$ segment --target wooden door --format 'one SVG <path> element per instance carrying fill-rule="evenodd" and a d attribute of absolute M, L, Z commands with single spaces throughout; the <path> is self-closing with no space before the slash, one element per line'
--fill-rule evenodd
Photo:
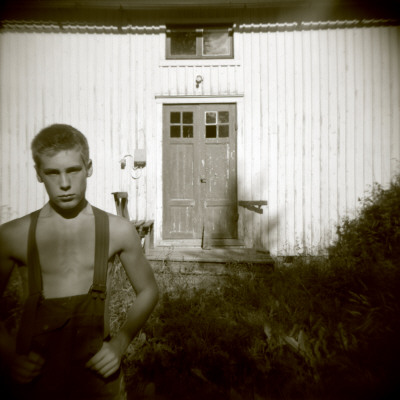
<path fill-rule="evenodd" d="M 163 117 L 163 192 L 164 204 L 163 227 L 163 239 L 196 239 L 205 241 L 209 244 L 225 242 L 237 238 L 237 193 L 236 170 L 236 109 L 234 104 L 197 104 L 193 105 L 165 105 Z"/>

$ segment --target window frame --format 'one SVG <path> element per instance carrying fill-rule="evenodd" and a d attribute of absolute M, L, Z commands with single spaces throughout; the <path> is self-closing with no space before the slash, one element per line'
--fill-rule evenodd
<path fill-rule="evenodd" d="M 197 60 L 202 59 L 234 59 L 233 24 L 209 24 L 205 25 L 168 25 L 166 31 L 166 60 L 184 60 L 193 59 Z M 203 55 L 203 34 L 205 30 L 216 30 L 214 31 L 222 30 L 227 31 L 229 40 L 229 54 L 225 55 Z M 171 55 L 171 34 L 175 32 L 194 32 L 196 35 L 196 54 L 191 55 L 187 54 L 183 55 Z"/>

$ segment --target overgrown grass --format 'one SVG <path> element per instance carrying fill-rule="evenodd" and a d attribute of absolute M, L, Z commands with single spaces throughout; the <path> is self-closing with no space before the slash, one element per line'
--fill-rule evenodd
<path fill-rule="evenodd" d="M 166 272 L 157 276 L 163 291 L 161 300 L 150 320 L 134 342 L 126 359 L 129 392 L 135 398 L 156 392 L 159 399 L 224 399 L 228 398 L 247 399 L 337 399 L 348 398 L 381 399 L 390 398 L 390 392 L 397 389 L 398 373 L 399 296 L 397 292 L 398 273 L 386 275 L 388 285 L 377 286 L 370 280 L 371 276 L 363 277 L 331 268 L 329 261 L 296 259 L 292 268 L 278 268 L 273 272 L 261 275 L 249 273 L 248 266 L 232 265 L 232 273 L 210 289 L 198 289 L 188 286 L 175 274 Z"/>

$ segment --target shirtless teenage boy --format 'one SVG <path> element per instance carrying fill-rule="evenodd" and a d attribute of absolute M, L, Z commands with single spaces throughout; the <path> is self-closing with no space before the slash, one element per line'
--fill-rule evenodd
<path fill-rule="evenodd" d="M 5 365 L 12 380 L 16 383 L 18 398 L 63 399 L 118 399 L 119 393 L 121 359 L 131 341 L 150 315 L 158 300 L 158 289 L 151 267 L 143 254 L 140 241 L 134 226 L 125 219 L 104 212 L 90 205 L 85 198 L 87 178 L 91 176 L 93 169 L 86 138 L 78 131 L 69 125 L 56 124 L 42 130 L 32 141 L 32 150 L 38 181 L 44 184 L 50 201 L 39 211 L 7 223 L 0 227 L 0 296 L 2 295 L 14 267 L 27 265 L 30 296 L 25 307 L 18 338 L 11 337 L 0 322 L 0 347 L 1 363 Z M 108 301 L 105 284 L 107 261 L 118 254 L 136 294 L 136 300 L 128 312 L 126 321 L 117 334 L 110 338 L 108 334 L 108 320 L 104 316 Z"/>

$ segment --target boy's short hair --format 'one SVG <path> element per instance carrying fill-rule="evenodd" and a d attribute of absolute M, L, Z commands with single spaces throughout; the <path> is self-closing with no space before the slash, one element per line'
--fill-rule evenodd
<path fill-rule="evenodd" d="M 82 133 L 73 127 L 66 124 L 53 124 L 41 130 L 34 138 L 31 144 L 32 155 L 36 166 L 40 166 L 40 155 L 53 155 L 64 150 L 68 150 L 76 148 L 80 150 L 84 164 L 87 166 L 89 161 L 89 148 L 87 139 Z"/>

